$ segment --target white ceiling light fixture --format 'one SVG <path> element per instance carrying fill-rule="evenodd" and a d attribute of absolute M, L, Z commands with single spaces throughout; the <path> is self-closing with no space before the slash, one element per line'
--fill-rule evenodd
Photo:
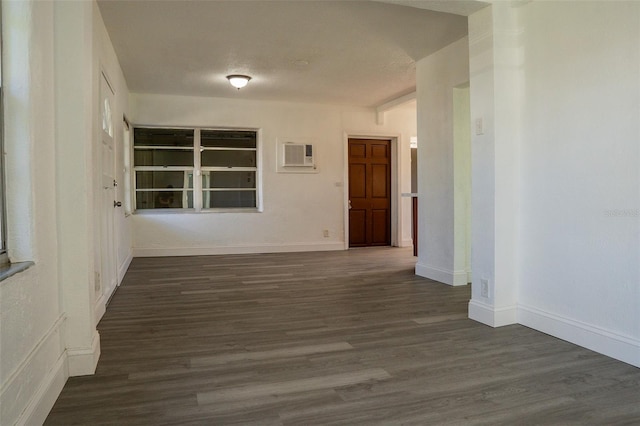
<path fill-rule="evenodd" d="M 239 90 L 247 85 L 251 78 L 251 77 L 246 75 L 232 74 L 234 75 L 229 75 L 226 77 L 232 86 L 238 89 Z"/>

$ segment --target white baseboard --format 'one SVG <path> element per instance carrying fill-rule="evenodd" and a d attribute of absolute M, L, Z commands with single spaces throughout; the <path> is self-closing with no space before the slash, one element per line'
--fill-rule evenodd
<path fill-rule="evenodd" d="M 69 371 L 69 376 L 77 376 L 90 375 L 94 374 L 100 354 L 100 341 L 98 332 L 96 329 L 92 340 L 91 347 L 85 348 L 68 348 L 67 350 Z"/>
<path fill-rule="evenodd" d="M 39 425 L 43 424 L 61 392 L 69 376 L 67 360 L 67 354 L 65 351 L 59 358 L 45 379 L 43 385 L 38 391 L 16 423 L 16 425 L 22 426 Z"/>
<path fill-rule="evenodd" d="M 106 299 L 104 295 L 102 295 L 96 302 L 94 309 L 95 322 L 97 325 L 105 313 L 106 311 Z"/>
<path fill-rule="evenodd" d="M 416 275 L 431 279 L 439 282 L 454 286 L 468 285 L 467 276 L 467 271 L 465 270 L 456 271 L 443 269 L 423 264 L 419 262 L 416 264 L 415 271 Z"/>
<path fill-rule="evenodd" d="M 561 339 L 635 366 L 640 368 L 640 340 L 625 336 L 579 321 L 553 314 L 530 306 L 518 305 L 517 319 L 520 324 Z"/>
<path fill-rule="evenodd" d="M 237 254 L 274 253 L 324 251 L 341 251 L 345 249 L 344 242 L 333 242 L 321 242 L 313 243 L 248 245 L 205 247 L 141 247 L 133 248 L 133 257 L 185 256 L 212 255 Z"/>
<path fill-rule="evenodd" d="M 482 302 L 475 300 L 471 300 L 469 303 L 468 310 L 469 318 L 492 327 L 499 327 L 518 323 L 517 322 L 517 308 L 515 305 L 511 306 L 497 308 Z"/>
<path fill-rule="evenodd" d="M 124 261 L 118 268 L 118 273 L 117 280 L 113 287 L 109 295 L 102 294 L 96 302 L 94 309 L 95 320 L 96 324 L 99 323 L 102 318 L 106 312 L 106 306 L 108 302 L 123 279 L 133 258 L 131 252 Z"/>
<path fill-rule="evenodd" d="M 0 424 L 6 425 L 23 424 L 27 425 L 41 424 L 56 400 L 68 376 L 66 365 L 66 356 L 63 339 L 64 315 L 60 315 L 34 347 L 14 369 L 0 387 Z M 39 421 L 30 421 L 30 419 L 43 419 Z"/>
<path fill-rule="evenodd" d="M 402 239 L 400 242 L 399 248 L 400 247 L 412 247 L 413 245 L 413 240 L 411 239 Z"/>
<path fill-rule="evenodd" d="M 132 261 L 133 257 L 132 251 L 130 251 L 127 256 L 126 258 L 119 267 L 118 270 L 118 278 L 117 285 L 119 286 L 121 283 Z"/>

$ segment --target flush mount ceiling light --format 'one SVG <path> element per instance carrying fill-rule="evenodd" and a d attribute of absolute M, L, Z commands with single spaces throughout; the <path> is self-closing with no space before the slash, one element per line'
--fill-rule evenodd
<path fill-rule="evenodd" d="M 231 85 L 238 89 L 238 90 L 246 86 L 251 79 L 251 77 L 244 75 L 235 74 L 233 75 L 229 75 L 226 77 L 229 81 Z"/>

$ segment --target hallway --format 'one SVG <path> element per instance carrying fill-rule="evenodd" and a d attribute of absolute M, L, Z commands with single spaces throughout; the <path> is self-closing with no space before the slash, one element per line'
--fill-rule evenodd
<path fill-rule="evenodd" d="M 385 247 L 333 252 L 150 258 L 135 258 L 99 326 L 102 353 L 95 376 L 70 377 L 47 420 L 48 425 L 291 424 L 573 424 L 630 423 L 640 421 L 640 369 L 518 325 L 493 329 L 466 318 L 470 287 L 451 287 L 413 275 L 415 261 L 410 250 Z"/>

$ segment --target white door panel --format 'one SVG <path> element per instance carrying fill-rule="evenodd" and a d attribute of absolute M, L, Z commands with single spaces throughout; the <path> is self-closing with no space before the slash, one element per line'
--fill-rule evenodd
<path fill-rule="evenodd" d="M 115 247 L 115 235 L 114 222 L 116 210 L 115 172 L 116 158 L 112 111 L 113 113 L 114 94 L 105 76 L 101 73 L 100 100 L 100 121 L 101 125 L 99 150 L 101 171 L 100 188 L 101 197 L 100 208 L 100 287 L 97 291 L 96 298 L 107 301 L 115 289 L 117 282 L 117 271 Z"/>

